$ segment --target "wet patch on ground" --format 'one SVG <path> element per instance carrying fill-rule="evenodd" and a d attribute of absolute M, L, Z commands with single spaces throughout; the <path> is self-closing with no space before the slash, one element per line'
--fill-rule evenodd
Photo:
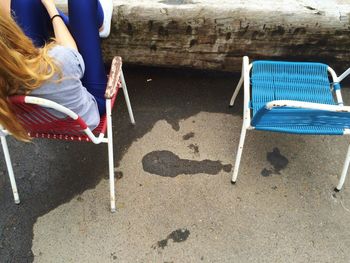
<path fill-rule="evenodd" d="M 111 259 L 115 260 L 119 259 L 118 258 L 115 252 L 114 252 L 112 253 L 111 254 Z"/>
<path fill-rule="evenodd" d="M 189 148 L 194 151 L 192 152 L 197 155 L 199 154 L 199 146 L 196 144 L 191 144 L 187 147 Z"/>
<path fill-rule="evenodd" d="M 282 170 L 286 168 L 289 162 L 289 160 L 279 152 L 281 151 L 276 147 L 277 148 L 274 148 L 272 152 L 268 152 L 267 155 L 267 161 L 272 165 L 272 169 L 265 168 L 261 171 L 261 175 L 265 177 L 272 176 L 270 175 L 276 174 L 280 174 L 281 170 Z"/>
<path fill-rule="evenodd" d="M 201 161 L 189 160 L 180 158 L 175 154 L 169 151 L 154 151 L 145 155 L 142 160 L 143 170 L 149 173 L 166 177 L 175 177 L 181 174 L 197 174 L 202 173 L 206 174 L 215 175 L 221 171 L 230 172 L 232 168 L 231 164 L 224 165 L 219 161 L 205 160 Z"/>
<path fill-rule="evenodd" d="M 115 169 L 114 172 L 115 173 L 114 176 L 116 181 L 122 179 L 124 175 L 122 171 L 119 171 Z M 109 178 L 109 173 L 106 173 L 104 177 L 104 179 L 108 180 Z"/>
<path fill-rule="evenodd" d="M 169 124 L 172 126 L 173 130 L 178 131 L 180 130 L 180 128 L 178 120 L 174 119 L 169 119 L 167 116 L 165 119 L 168 123 Z"/>
<path fill-rule="evenodd" d="M 273 171 L 266 168 L 265 168 L 261 171 L 261 175 L 265 177 L 271 176 L 274 172 Z"/>
<path fill-rule="evenodd" d="M 183 136 L 183 140 L 188 140 L 194 137 L 195 135 L 195 133 L 194 132 L 190 132 L 188 133 Z"/>
<path fill-rule="evenodd" d="M 7 173 L 2 151 L 0 148 L 0 172 L 3 185 L 0 190 L 0 220 L 0 262 L 33 262 L 34 258 L 32 251 L 33 227 L 38 218 L 48 213 L 59 206 L 70 201 L 78 196 L 86 190 L 95 188 L 98 183 L 108 175 L 108 167 L 107 144 L 95 145 L 91 143 L 70 142 L 47 140 L 35 140 L 30 144 L 20 143 L 9 137 L 8 143 L 21 200 L 21 205 L 14 205 L 11 188 Z M 124 72 L 136 121 L 136 126 L 130 124 L 122 92 L 118 96 L 113 114 L 114 154 L 116 168 L 131 144 L 149 132 L 158 121 L 165 120 L 173 125 L 173 129 L 178 129 L 180 121 L 195 115 L 202 111 L 217 113 L 234 114 L 241 115 L 242 104 L 239 100 L 233 109 L 229 109 L 226 104 L 232 94 L 232 81 L 239 80 L 239 76 L 223 73 L 200 72 L 196 71 L 137 67 L 124 67 Z M 106 213 L 108 213 L 108 199 L 102 205 L 106 205 Z M 150 78 L 154 80 L 145 84 L 145 80 Z M 115 185 L 118 189 L 118 180 Z"/>
<path fill-rule="evenodd" d="M 176 243 L 183 242 L 187 240 L 190 234 L 190 231 L 186 229 L 177 229 L 168 235 L 167 238 L 157 242 L 157 247 L 164 249 L 168 244 L 168 241 L 171 240 Z M 155 246 L 152 248 L 156 248 Z"/>
<path fill-rule="evenodd" d="M 273 167 L 275 172 L 279 174 L 281 170 L 286 168 L 289 162 L 287 158 L 281 154 L 279 149 L 278 148 L 274 148 L 272 152 L 268 152 L 267 155 L 267 159 Z"/>

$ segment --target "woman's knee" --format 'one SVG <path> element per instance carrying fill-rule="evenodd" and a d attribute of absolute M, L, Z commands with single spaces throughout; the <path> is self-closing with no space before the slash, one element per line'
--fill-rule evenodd
<path fill-rule="evenodd" d="M 15 16 L 17 16 L 20 20 L 27 21 L 31 21 L 37 19 L 41 19 L 46 13 L 45 9 L 43 5 L 40 0 L 11 0 L 11 9 Z"/>
<path fill-rule="evenodd" d="M 28 37 L 31 38 L 36 46 L 42 46 L 48 38 L 48 27 L 49 17 L 47 12 L 40 0 L 12 0 L 11 3 L 12 14 L 14 18 L 17 23 Z"/>
<path fill-rule="evenodd" d="M 98 3 L 99 0 L 68 0 L 69 13 L 70 12 L 76 12 L 83 13 L 87 13 L 90 15 L 91 12 L 96 12 Z"/>
<path fill-rule="evenodd" d="M 41 1 L 42 0 L 11 0 L 11 9 L 14 11 L 22 11 L 22 10 L 29 13 L 34 9 L 39 8 L 41 9 L 43 7 Z"/>

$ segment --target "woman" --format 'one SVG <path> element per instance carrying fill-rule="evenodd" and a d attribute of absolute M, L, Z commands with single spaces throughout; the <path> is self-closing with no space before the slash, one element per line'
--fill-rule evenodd
<path fill-rule="evenodd" d="M 99 35 L 99 28 L 103 27 L 104 33 L 109 30 L 104 14 L 111 14 L 113 5 L 106 5 L 106 1 L 113 2 L 110 0 L 102 0 L 105 4 L 101 6 L 98 0 L 68 0 L 69 17 L 65 17 L 56 7 L 53 0 L 7 0 L 1 4 L 0 31 L 0 124 L 13 134 L 17 139 L 27 140 L 28 136 L 12 111 L 7 98 L 12 95 L 27 94 L 52 100 L 72 110 L 82 117 L 92 130 L 98 125 L 100 116 L 105 110 L 105 102 L 104 95 L 107 79 L 102 58 Z M 46 44 L 50 24 L 52 24 L 55 39 L 53 43 Z M 10 8 L 14 21 L 10 16 Z"/>

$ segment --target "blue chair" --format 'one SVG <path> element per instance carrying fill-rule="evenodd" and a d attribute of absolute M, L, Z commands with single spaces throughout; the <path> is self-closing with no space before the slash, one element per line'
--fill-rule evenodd
<path fill-rule="evenodd" d="M 298 134 L 323 135 L 341 135 L 350 134 L 350 107 L 344 106 L 340 90 L 341 88 L 339 83 L 350 73 L 350 68 L 338 77 L 334 70 L 328 66 L 321 63 L 299 62 L 264 61 L 255 61 L 250 64 L 247 56 L 243 57 L 242 74 L 238 84 L 230 101 L 232 107 L 242 85 L 244 86 L 244 99 L 243 124 L 232 179 L 233 184 L 236 182 L 247 130 L 253 129 L 257 130 Z M 346 177 L 350 160 L 350 146 L 349 146 L 341 177 L 335 190 L 339 191 L 342 187 Z"/>

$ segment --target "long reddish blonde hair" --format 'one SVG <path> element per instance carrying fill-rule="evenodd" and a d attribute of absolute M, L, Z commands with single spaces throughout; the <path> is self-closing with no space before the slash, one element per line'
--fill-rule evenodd
<path fill-rule="evenodd" d="M 51 79 L 54 75 L 60 71 L 54 60 L 48 55 L 48 50 L 55 44 L 52 43 L 41 48 L 35 47 L 31 40 L 26 36 L 10 15 L 5 15 L 1 14 L 0 17 L 0 125 L 10 132 L 15 137 L 20 140 L 27 141 L 30 139 L 27 133 L 12 110 L 8 97 L 14 95 L 25 95 L 29 93 L 33 90 L 39 87 L 45 82 Z"/>

